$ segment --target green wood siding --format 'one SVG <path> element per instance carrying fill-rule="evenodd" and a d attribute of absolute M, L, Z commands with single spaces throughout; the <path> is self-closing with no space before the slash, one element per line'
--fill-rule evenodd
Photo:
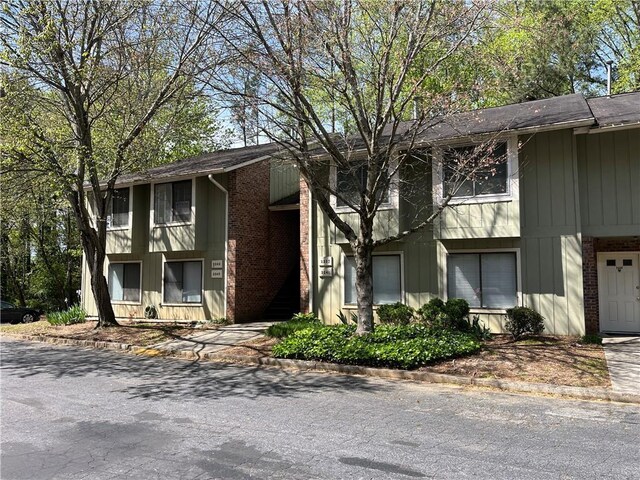
<path fill-rule="evenodd" d="M 127 318 L 142 318 L 146 305 L 155 305 L 160 319 L 202 320 L 224 316 L 224 304 L 225 300 L 224 283 L 225 271 L 222 278 L 211 279 L 211 260 L 222 260 L 225 266 L 225 243 L 226 225 L 225 194 L 211 183 L 207 177 L 200 177 L 196 180 L 196 217 L 194 225 L 156 228 L 152 230 L 157 237 L 149 236 L 150 220 L 151 190 L 149 185 L 134 186 L 133 245 L 134 251 L 109 252 L 105 271 L 106 275 L 109 262 L 142 260 L 142 297 L 140 305 L 113 304 L 116 317 Z M 171 260 L 203 259 L 203 305 L 193 306 L 162 306 L 162 266 L 164 258 Z M 83 306 L 92 317 L 98 314 L 91 291 L 87 264 L 83 261 Z M 215 179 L 225 187 L 226 175 L 218 175 Z M 161 248 L 160 252 L 144 251 L 145 247 Z M 193 248 L 197 244 L 198 249 Z"/>
<path fill-rule="evenodd" d="M 280 160 L 273 160 L 270 164 L 270 203 L 273 203 L 299 191 L 299 181 L 300 181 L 298 168 L 292 163 L 287 163 Z"/>
<path fill-rule="evenodd" d="M 577 136 L 581 220 L 583 236 L 619 236 L 640 234 L 640 128 L 636 128 L 614 132 L 585 135 Z"/>
<path fill-rule="evenodd" d="M 545 332 L 563 335 L 584 333 L 584 321 L 581 242 L 576 155 L 576 137 L 571 129 L 566 129 L 541 133 L 521 138 L 522 146 L 520 157 L 521 213 L 521 255 L 523 304 L 540 312 L 545 318 Z"/>

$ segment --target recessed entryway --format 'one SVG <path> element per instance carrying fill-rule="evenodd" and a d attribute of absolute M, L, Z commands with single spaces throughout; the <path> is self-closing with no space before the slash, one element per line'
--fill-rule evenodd
<path fill-rule="evenodd" d="M 615 253 L 608 252 L 606 253 L 598 253 L 598 281 L 600 328 L 602 332 L 618 332 L 633 333 L 640 332 L 640 253 L 634 252 Z"/>

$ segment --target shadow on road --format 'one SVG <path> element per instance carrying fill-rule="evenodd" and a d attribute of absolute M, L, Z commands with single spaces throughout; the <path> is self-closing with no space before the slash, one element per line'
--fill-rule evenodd
<path fill-rule="evenodd" d="M 68 377 L 116 377 L 129 385 L 119 390 L 135 398 L 155 399 L 178 398 L 184 399 L 237 397 L 254 398 L 265 396 L 290 398 L 305 392 L 321 392 L 329 390 L 352 391 L 379 391 L 385 389 L 384 385 L 363 377 L 342 376 L 336 375 L 303 374 L 281 370 L 244 366 L 233 366 L 203 362 L 190 362 L 178 359 L 141 357 L 102 350 L 88 350 L 71 347 L 53 346 L 15 341 L 3 341 L 0 345 L 2 378 L 9 375 L 24 378 L 36 375 L 49 375 L 57 378 Z"/>

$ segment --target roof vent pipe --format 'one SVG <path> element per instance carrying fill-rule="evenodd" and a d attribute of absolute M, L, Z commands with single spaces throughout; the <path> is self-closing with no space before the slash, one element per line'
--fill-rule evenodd
<path fill-rule="evenodd" d="M 612 72 L 612 66 L 613 62 L 610 60 L 606 62 L 607 64 L 607 96 L 610 96 L 611 94 Z"/>

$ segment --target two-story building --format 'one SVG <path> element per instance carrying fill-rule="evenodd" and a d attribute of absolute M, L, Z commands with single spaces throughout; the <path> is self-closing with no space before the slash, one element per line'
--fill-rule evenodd
<path fill-rule="evenodd" d="M 497 160 L 488 182 L 467 181 L 455 193 L 449 205 L 431 226 L 377 250 L 374 259 L 374 303 L 402 302 L 417 308 L 432 298 L 465 298 L 493 332 L 503 330 L 506 307 L 528 305 L 544 315 L 547 333 L 580 335 L 586 331 L 640 332 L 640 92 L 588 99 L 578 94 L 457 114 L 437 121 L 419 137 L 426 173 L 408 195 L 406 178 L 389 191 L 377 218 L 376 235 L 385 236 L 409 229 L 420 204 L 436 209 L 447 192 L 447 160 L 451 154 L 491 138 Z M 285 316 L 292 308 L 278 309 L 293 298 L 302 311 L 314 311 L 326 322 L 337 322 L 337 313 L 355 310 L 354 266 L 348 242 L 322 212 L 295 168 L 273 158 L 281 155 L 273 144 L 216 152 L 120 178 L 110 220 L 105 271 L 117 317 L 142 317 L 148 305 L 156 307 L 159 318 L 192 320 L 225 317 L 235 322 Z M 83 305 L 90 314 L 96 314 L 84 266 Z M 331 204 L 346 221 L 353 222 L 354 214 L 334 197 Z M 326 177 L 336 183 L 342 172 L 334 168 Z"/>
<path fill-rule="evenodd" d="M 201 320 L 223 318 L 236 322 L 252 320 L 269 313 L 281 318 L 297 311 L 299 294 L 298 279 L 299 252 L 298 177 L 296 169 L 284 168 L 273 158 L 278 149 L 275 143 L 227 150 L 199 156 L 118 178 L 108 221 L 105 273 L 116 318 L 143 318 L 146 310 L 152 307 L 159 319 Z M 87 266 L 83 261 L 82 304 L 90 316 L 98 315 L 90 287 Z"/>
<path fill-rule="evenodd" d="M 640 92 L 588 99 L 578 94 L 464 113 L 439 120 L 420 137 L 428 163 L 423 202 L 437 208 L 445 196 L 447 155 L 488 139 L 495 143 L 496 164 L 489 182 L 466 181 L 455 193 L 449 205 L 430 227 L 383 247 L 376 252 L 373 263 L 374 304 L 403 302 L 417 309 L 433 297 L 467 299 L 474 313 L 495 332 L 503 331 L 506 309 L 515 305 L 531 306 L 545 317 L 546 332 L 557 334 L 582 334 L 586 331 L 640 332 Z M 301 236 L 304 240 L 301 286 L 310 293 L 303 299 L 302 308 L 313 310 L 326 321 L 335 322 L 337 313 L 355 310 L 354 266 L 349 244 L 318 206 L 301 182 Z M 415 215 L 416 199 L 403 195 L 403 182 L 393 183 L 377 218 L 376 235 L 387 236 L 409 229 Z M 358 225 L 349 209 L 333 201 L 335 208 L 348 223 Z M 340 177 L 339 171 L 329 177 Z"/>

